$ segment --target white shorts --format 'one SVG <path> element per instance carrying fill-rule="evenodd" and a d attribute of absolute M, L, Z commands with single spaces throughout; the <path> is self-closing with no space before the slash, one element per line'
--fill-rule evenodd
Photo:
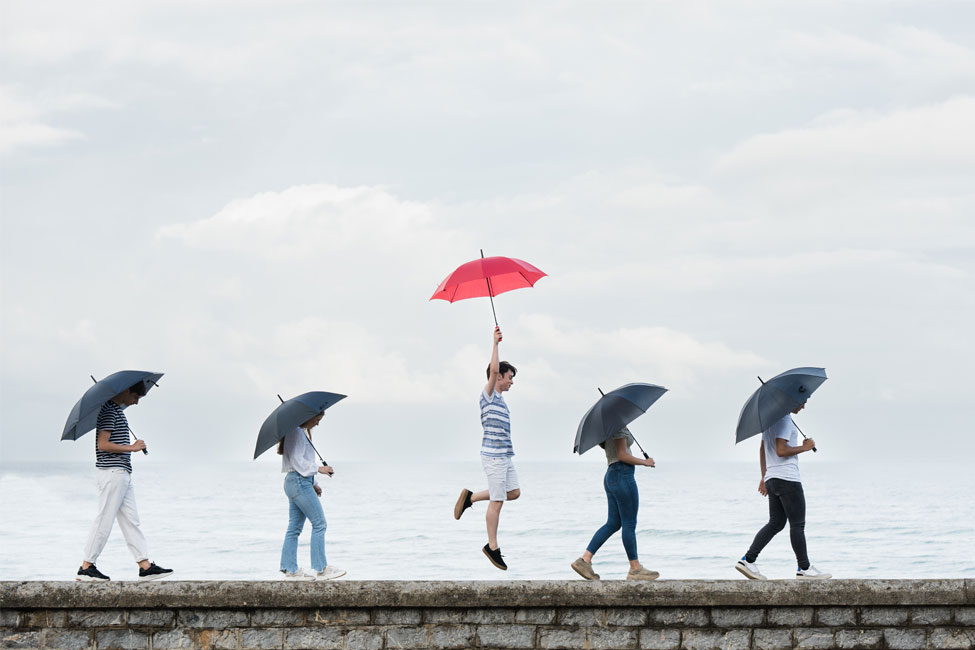
<path fill-rule="evenodd" d="M 493 457 L 481 455 L 481 460 L 487 478 L 490 501 L 507 501 L 507 492 L 519 489 L 518 477 L 513 464 L 512 457 Z"/>

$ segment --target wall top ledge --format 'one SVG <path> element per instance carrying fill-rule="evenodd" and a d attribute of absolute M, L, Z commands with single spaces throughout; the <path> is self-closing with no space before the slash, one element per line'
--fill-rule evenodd
<path fill-rule="evenodd" d="M 757 582 L 738 580 L 663 580 L 643 584 L 618 580 L 598 582 L 570 581 L 361 581 L 303 582 L 265 581 L 182 581 L 85 583 L 46 581 L 0 581 L 0 607 L 29 609 L 50 608 L 142 608 L 151 607 L 233 609 L 246 608 L 401 607 L 489 608 L 493 607 L 726 606 L 975 605 L 975 579 L 928 579 L 924 580 L 829 580 L 820 582 L 788 580 Z"/>

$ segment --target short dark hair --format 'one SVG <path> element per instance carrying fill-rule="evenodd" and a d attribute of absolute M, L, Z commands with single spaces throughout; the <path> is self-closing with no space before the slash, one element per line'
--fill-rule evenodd
<path fill-rule="evenodd" d="M 144 381 L 139 381 L 128 389 L 130 391 L 143 398 L 147 393 L 147 389 L 146 385 Z"/>
<path fill-rule="evenodd" d="M 517 370 L 513 365 L 506 361 L 501 361 L 499 364 L 499 376 L 504 376 L 509 370 L 512 371 L 512 377 L 516 376 Z M 491 368 L 490 363 L 486 370 L 487 379 L 490 380 L 490 372 Z"/>

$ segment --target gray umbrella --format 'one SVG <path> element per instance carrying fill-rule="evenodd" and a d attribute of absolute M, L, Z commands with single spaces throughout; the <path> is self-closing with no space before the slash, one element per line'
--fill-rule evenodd
<path fill-rule="evenodd" d="M 134 370 L 124 370 L 112 374 L 91 386 L 71 410 L 64 428 L 61 440 L 75 440 L 94 429 L 100 409 L 108 401 L 139 382 L 143 382 L 146 392 L 157 383 L 164 373 Z"/>
<path fill-rule="evenodd" d="M 274 446 L 290 432 L 300 425 L 313 418 L 347 396 L 326 392 L 308 392 L 286 401 L 282 400 L 280 405 L 270 414 L 261 426 L 255 449 L 254 458 Z M 318 454 L 323 463 L 327 465 L 322 457 Z"/>
<path fill-rule="evenodd" d="M 770 426 L 802 405 L 827 378 L 824 368 L 801 367 L 788 370 L 765 382 L 756 390 L 742 408 L 736 432 L 736 443 L 767 430 Z"/>
<path fill-rule="evenodd" d="M 584 416 L 578 427 L 573 451 L 580 454 L 605 441 L 617 433 L 642 414 L 668 390 L 660 386 L 643 383 L 630 383 L 605 394 L 596 402 Z M 645 457 L 649 457 L 637 442 Z"/>

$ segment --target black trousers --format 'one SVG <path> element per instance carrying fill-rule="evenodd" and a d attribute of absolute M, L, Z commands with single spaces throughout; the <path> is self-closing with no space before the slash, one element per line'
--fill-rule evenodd
<path fill-rule="evenodd" d="M 752 563 L 756 561 L 759 554 L 775 535 L 783 529 L 787 520 L 790 526 L 790 540 L 800 569 L 808 569 L 810 565 L 808 558 L 804 532 L 805 520 L 805 502 L 803 489 L 800 482 L 772 478 L 765 481 L 769 506 L 769 522 L 759 530 L 745 556 L 746 561 Z"/>

